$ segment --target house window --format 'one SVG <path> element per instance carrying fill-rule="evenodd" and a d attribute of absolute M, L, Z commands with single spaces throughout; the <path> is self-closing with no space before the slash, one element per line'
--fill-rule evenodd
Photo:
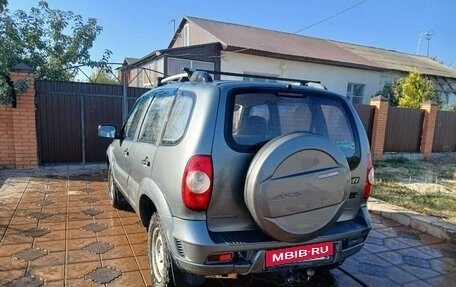
<path fill-rule="evenodd" d="M 169 57 L 167 62 L 168 66 L 168 75 L 173 75 L 177 74 L 182 73 L 184 68 L 188 68 L 193 70 L 198 69 L 210 70 L 214 71 L 214 63 L 210 62 L 198 61 L 186 59 L 173 58 Z"/>
<path fill-rule="evenodd" d="M 353 104 L 362 104 L 364 101 L 364 89 L 365 85 L 364 84 L 348 83 L 347 88 L 347 96 Z"/>
<path fill-rule="evenodd" d="M 183 30 L 183 45 L 185 46 L 189 46 L 190 44 L 190 36 L 189 25 L 188 23 L 184 25 Z"/>

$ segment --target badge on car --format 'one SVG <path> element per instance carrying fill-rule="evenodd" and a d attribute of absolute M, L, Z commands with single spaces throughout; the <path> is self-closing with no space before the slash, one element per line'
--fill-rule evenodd
<path fill-rule="evenodd" d="M 314 260 L 319 258 L 323 259 L 334 254 L 334 246 L 332 242 L 323 242 L 325 243 L 320 243 L 308 245 L 286 248 L 266 251 L 266 267 L 270 267 L 288 264 L 311 260 Z"/>

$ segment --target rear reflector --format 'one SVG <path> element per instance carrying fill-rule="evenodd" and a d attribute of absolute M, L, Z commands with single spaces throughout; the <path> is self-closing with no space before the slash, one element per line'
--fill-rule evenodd
<path fill-rule="evenodd" d="M 367 161 L 367 173 L 365 187 L 364 192 L 364 196 L 363 194 L 364 199 L 368 199 L 370 197 L 373 183 L 374 183 L 374 168 L 372 162 L 371 156 L 369 155 L 368 154 Z"/>
<path fill-rule="evenodd" d="M 227 263 L 232 261 L 233 255 L 232 253 L 223 253 L 221 254 L 217 254 L 208 256 L 207 259 L 207 263 Z"/>

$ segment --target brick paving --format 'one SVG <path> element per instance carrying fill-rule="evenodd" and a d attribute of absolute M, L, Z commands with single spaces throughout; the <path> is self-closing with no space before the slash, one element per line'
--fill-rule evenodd
<path fill-rule="evenodd" d="M 41 167 L 36 169 L 0 170 L 0 286 L 151 286 L 146 249 L 147 234 L 135 213 L 130 210 L 116 210 L 111 207 L 107 198 L 106 165 L 66 166 Z M 329 273 L 317 274 L 311 282 L 299 286 L 456 286 L 456 246 L 450 243 L 376 215 L 372 215 L 373 229 L 363 250 Z M 284 286 L 283 276 L 279 274 L 257 274 L 235 278 L 209 278 L 205 286 Z"/>

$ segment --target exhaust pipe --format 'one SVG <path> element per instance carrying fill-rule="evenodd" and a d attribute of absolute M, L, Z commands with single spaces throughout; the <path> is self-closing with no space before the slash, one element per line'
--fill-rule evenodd
<path fill-rule="evenodd" d="M 297 272 L 293 270 L 289 270 L 287 273 L 285 281 L 285 284 L 289 286 L 293 286 L 298 285 L 301 281 L 300 274 Z"/>
<path fill-rule="evenodd" d="M 315 274 L 315 270 L 311 268 L 304 270 L 307 272 L 302 272 L 294 270 L 289 270 L 286 274 L 285 280 L 285 284 L 289 286 L 295 286 L 302 282 L 303 281 L 307 281 L 308 283 Z"/>
<path fill-rule="evenodd" d="M 307 274 L 307 281 L 310 281 L 311 279 L 315 274 L 315 273 L 314 269 L 310 268 L 309 269 L 308 268 L 306 272 Z"/>

